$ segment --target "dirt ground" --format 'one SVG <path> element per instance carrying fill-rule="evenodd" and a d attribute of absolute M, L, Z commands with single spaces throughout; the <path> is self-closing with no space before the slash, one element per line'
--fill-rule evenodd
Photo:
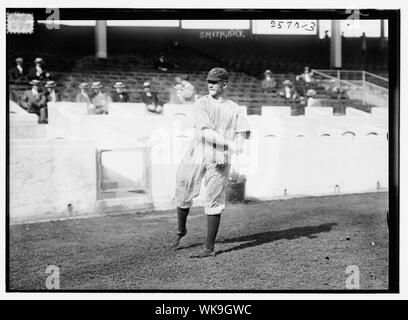
<path fill-rule="evenodd" d="M 167 248 L 177 227 L 175 210 L 140 214 L 113 215 L 100 217 L 11 226 L 9 236 L 9 289 L 14 290 L 46 290 L 46 268 L 50 265 L 58 266 L 60 273 L 60 289 L 68 290 L 281 290 L 346 289 L 346 266 L 355 265 L 360 269 L 360 289 L 388 289 L 388 232 L 385 215 L 388 205 L 388 193 L 370 193 L 366 194 L 318 197 L 260 202 L 250 202 L 228 206 L 222 217 L 216 245 L 217 256 L 201 259 L 191 259 L 188 255 L 201 249 L 206 237 L 206 219 L 202 208 L 192 208 L 188 222 L 188 234 L 182 241 L 184 248 L 177 251 Z"/>

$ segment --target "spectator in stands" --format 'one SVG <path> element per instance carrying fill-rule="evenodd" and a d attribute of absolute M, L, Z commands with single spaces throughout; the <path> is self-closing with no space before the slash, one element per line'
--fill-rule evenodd
<path fill-rule="evenodd" d="M 313 72 L 310 71 L 308 66 L 307 65 L 304 69 L 304 72 L 300 75 L 296 76 L 296 81 L 302 81 L 306 84 L 309 84 L 313 82 L 314 80 L 313 76 Z"/>
<path fill-rule="evenodd" d="M 77 87 L 81 90 L 80 91 L 76 96 L 76 102 L 80 102 L 90 104 L 91 102 L 91 100 L 88 94 L 87 88 L 88 90 L 89 86 L 87 82 L 83 82 Z"/>
<path fill-rule="evenodd" d="M 94 107 L 94 110 L 89 110 L 90 113 L 99 114 L 108 114 L 109 110 L 109 105 L 112 101 L 110 96 L 102 91 L 103 85 L 101 82 L 97 81 L 92 83 L 91 87 L 94 91 L 91 101 Z"/>
<path fill-rule="evenodd" d="M 116 91 L 112 96 L 112 100 L 115 102 L 130 102 L 130 98 L 129 94 L 125 91 L 125 84 L 122 82 L 117 82 L 112 86 L 114 87 Z"/>
<path fill-rule="evenodd" d="M 188 81 L 190 77 L 186 76 L 179 76 L 175 77 L 176 86 L 174 88 L 173 96 L 174 101 L 173 103 L 179 104 L 186 103 L 190 103 L 195 101 L 195 89 L 193 85 Z"/>
<path fill-rule="evenodd" d="M 367 56 L 367 38 L 365 32 L 363 32 L 361 38 L 360 36 L 361 41 L 361 45 L 362 55 L 363 63 L 365 63 Z"/>
<path fill-rule="evenodd" d="M 45 95 L 47 103 L 50 102 L 56 102 L 61 101 L 61 95 L 55 90 L 57 86 L 56 82 L 51 80 L 49 81 L 47 81 L 44 86 L 46 89 Z"/>
<path fill-rule="evenodd" d="M 156 93 L 151 90 L 151 86 L 150 82 L 144 82 L 143 86 L 144 88 L 144 92 L 142 96 L 142 100 L 145 104 L 148 111 L 154 113 L 160 113 L 163 111 L 163 107 Z"/>
<path fill-rule="evenodd" d="M 365 32 L 363 32 L 360 38 L 361 38 L 361 48 L 363 52 L 366 52 L 367 50 L 367 38 Z"/>
<path fill-rule="evenodd" d="M 41 82 L 35 79 L 29 82 L 32 86 L 32 89 L 24 92 L 21 101 L 21 106 L 29 112 L 37 114 L 39 117 L 39 123 L 47 123 L 46 114 L 46 98 L 42 91 L 41 93 L 40 86 Z"/>
<path fill-rule="evenodd" d="M 168 44 L 168 52 L 177 53 L 179 53 L 181 49 L 181 47 L 180 43 L 178 39 L 172 39 L 174 40 L 170 40 Z"/>
<path fill-rule="evenodd" d="M 172 104 L 184 104 L 186 101 L 182 94 L 183 88 L 184 87 L 180 84 L 175 84 L 177 85 L 173 88 L 175 89 L 171 91 L 170 102 Z"/>
<path fill-rule="evenodd" d="M 174 66 L 170 64 L 167 60 L 164 55 L 164 53 L 160 53 L 158 58 L 155 62 L 155 68 L 159 69 L 158 70 L 166 72 L 170 70 L 168 69 L 174 68 Z"/>
<path fill-rule="evenodd" d="M 330 98 L 334 98 L 339 99 L 343 98 L 345 93 L 344 87 L 343 89 L 339 83 L 338 85 L 338 80 L 336 79 L 331 79 L 327 86 L 326 84 L 325 87 L 325 89 Z"/>
<path fill-rule="evenodd" d="M 290 100 L 294 98 L 295 96 L 295 91 L 290 80 L 286 80 L 282 82 L 283 87 L 282 89 L 279 93 L 279 95 L 287 100 Z"/>
<path fill-rule="evenodd" d="M 38 57 L 34 60 L 35 66 L 29 70 L 28 77 L 31 80 L 35 79 L 38 80 L 45 80 L 45 79 L 50 77 L 50 75 L 45 69 L 45 67 L 43 59 L 39 57 Z"/>
<path fill-rule="evenodd" d="M 306 92 L 307 104 L 306 102 L 307 107 L 321 107 L 322 105 L 320 99 L 315 99 L 316 92 L 314 89 L 310 89 Z"/>
<path fill-rule="evenodd" d="M 262 88 L 264 93 L 270 93 L 275 94 L 276 92 L 276 82 L 274 78 L 273 79 L 271 70 L 266 70 L 264 73 L 264 78 L 262 82 Z"/>
<path fill-rule="evenodd" d="M 9 80 L 15 82 L 19 82 L 24 81 L 27 75 L 27 70 L 24 68 L 23 63 L 24 61 L 22 57 L 17 57 L 15 60 L 16 64 L 17 65 L 13 68 L 9 70 Z"/>
<path fill-rule="evenodd" d="M 17 103 L 18 105 L 19 103 L 19 99 L 17 94 L 13 89 L 12 91 L 9 87 L 9 100 L 10 100 Z"/>

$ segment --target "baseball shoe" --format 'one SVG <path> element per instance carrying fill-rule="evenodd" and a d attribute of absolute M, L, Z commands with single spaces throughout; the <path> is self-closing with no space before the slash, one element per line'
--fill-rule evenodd
<path fill-rule="evenodd" d="M 185 236 L 187 232 L 183 233 L 185 234 L 178 234 L 176 235 L 171 243 L 171 247 L 175 249 L 176 250 L 181 249 L 180 244 L 179 246 L 181 238 Z"/>
<path fill-rule="evenodd" d="M 203 258 L 213 256 L 215 256 L 215 252 L 216 251 L 205 248 L 198 253 L 190 255 L 190 258 Z"/>

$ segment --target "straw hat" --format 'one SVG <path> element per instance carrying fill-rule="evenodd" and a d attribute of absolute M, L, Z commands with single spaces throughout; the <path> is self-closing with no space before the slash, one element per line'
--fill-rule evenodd
<path fill-rule="evenodd" d="M 122 82 L 117 82 L 112 86 L 115 88 L 125 88 L 125 84 Z"/>
<path fill-rule="evenodd" d="M 57 84 L 55 82 L 55 81 L 50 80 L 52 81 L 48 81 L 45 83 L 45 87 L 48 88 L 53 88 L 57 86 Z"/>
<path fill-rule="evenodd" d="M 95 81 L 97 82 L 92 82 L 91 88 L 94 89 L 99 89 L 103 87 L 103 84 L 99 81 Z"/>
<path fill-rule="evenodd" d="M 89 84 L 87 82 L 83 82 L 79 84 L 78 88 L 83 89 L 89 88 Z"/>

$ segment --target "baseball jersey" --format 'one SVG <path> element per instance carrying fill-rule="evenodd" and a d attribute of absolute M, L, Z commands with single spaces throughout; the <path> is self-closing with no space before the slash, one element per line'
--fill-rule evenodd
<path fill-rule="evenodd" d="M 247 137 L 249 136 L 250 128 L 246 117 L 240 113 L 240 107 L 232 101 L 227 99 L 221 100 L 214 99 L 210 95 L 206 95 L 198 100 L 195 104 L 193 109 L 194 123 L 195 130 L 201 130 L 206 128 L 214 130 L 226 138 L 232 140 L 236 133 L 243 132 L 247 133 Z"/>
<path fill-rule="evenodd" d="M 211 129 L 229 140 L 233 140 L 236 133 L 245 132 L 248 139 L 250 131 L 250 128 L 246 116 L 240 113 L 240 107 L 232 101 L 227 99 L 221 100 L 214 99 L 210 95 L 206 95 L 198 100 L 194 105 L 193 110 L 194 126 L 197 132 L 193 140 L 192 149 L 196 149 L 197 153 L 197 161 L 204 156 L 205 159 L 213 161 L 216 158 L 222 158 L 222 156 L 227 156 L 227 154 L 222 146 L 217 146 L 206 141 L 200 136 L 200 131 L 204 129 Z M 204 146 L 204 148 L 199 148 L 200 146 Z"/>

